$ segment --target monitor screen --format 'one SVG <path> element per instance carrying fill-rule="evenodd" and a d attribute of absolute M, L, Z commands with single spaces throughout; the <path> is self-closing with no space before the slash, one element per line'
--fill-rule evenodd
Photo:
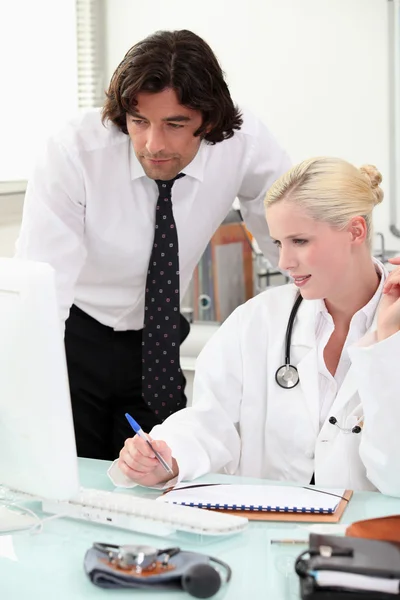
<path fill-rule="evenodd" d="M 8 488 L 50 499 L 69 500 L 79 491 L 78 467 L 62 328 L 57 303 L 54 270 L 46 263 L 0 258 L 0 484 Z"/>

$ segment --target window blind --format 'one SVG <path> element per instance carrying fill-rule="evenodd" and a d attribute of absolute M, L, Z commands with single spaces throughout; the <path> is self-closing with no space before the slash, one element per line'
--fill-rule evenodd
<path fill-rule="evenodd" d="M 104 103 L 106 85 L 105 78 L 105 53 L 106 49 L 105 34 L 105 11 L 104 0 L 76 0 L 77 46 L 78 101 L 79 108 L 90 108 L 100 106 Z"/>

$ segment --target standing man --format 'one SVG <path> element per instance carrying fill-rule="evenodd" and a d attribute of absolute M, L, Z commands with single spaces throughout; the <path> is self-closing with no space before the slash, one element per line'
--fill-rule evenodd
<path fill-rule="evenodd" d="M 179 300 L 188 287 L 192 273 L 210 239 L 238 196 L 245 221 L 269 261 L 276 264 L 276 254 L 263 214 L 263 200 L 267 189 L 290 165 L 286 155 L 262 123 L 251 114 L 243 113 L 234 105 L 218 61 L 209 46 L 195 34 L 186 30 L 156 32 L 131 48 L 112 76 L 103 110 L 86 112 L 50 140 L 27 188 L 21 233 L 17 245 L 17 257 L 48 262 L 55 268 L 61 316 L 65 324 L 65 342 L 78 456 L 111 460 L 117 456 L 126 438 L 133 435 L 123 415 L 130 411 L 146 432 L 186 404 L 184 392 L 185 381 L 179 365 L 179 346 L 188 333 L 188 324 L 179 313 Z"/>

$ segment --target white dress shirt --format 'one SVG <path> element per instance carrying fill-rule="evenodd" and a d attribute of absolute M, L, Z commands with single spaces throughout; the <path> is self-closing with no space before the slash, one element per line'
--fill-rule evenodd
<path fill-rule="evenodd" d="M 29 183 L 25 200 L 22 226 L 17 245 L 17 257 L 48 262 L 54 267 L 56 272 L 61 318 L 65 320 L 73 303 L 100 322 L 117 330 L 141 329 L 143 325 L 145 282 L 154 234 L 155 211 L 158 195 L 156 183 L 146 176 L 135 154 L 129 137 L 110 122 L 104 127 L 96 110 L 81 115 L 50 139 Z M 229 211 L 235 198 L 239 199 L 243 218 L 265 255 L 273 265 L 277 263 L 277 251 L 270 238 L 264 215 L 263 202 L 266 191 L 276 179 L 290 167 L 289 159 L 265 126 L 250 113 L 245 112 L 243 126 L 232 138 L 213 145 L 202 142 L 194 160 L 184 169 L 185 177 L 175 182 L 172 192 L 173 211 L 179 239 L 181 298 L 187 289 L 193 272 L 208 242 Z"/>
<path fill-rule="evenodd" d="M 367 304 L 354 314 L 351 320 L 349 329 L 334 376 L 329 372 L 324 359 L 324 350 L 334 330 L 334 323 L 331 315 L 327 310 L 324 300 L 320 300 L 316 315 L 316 337 L 318 364 L 319 394 L 320 402 L 320 428 L 329 415 L 331 408 L 351 365 L 351 361 L 348 350 L 363 337 L 372 325 L 382 293 L 386 273 L 382 264 L 378 260 L 373 259 L 377 271 L 380 276 L 380 283 L 374 295 Z"/>

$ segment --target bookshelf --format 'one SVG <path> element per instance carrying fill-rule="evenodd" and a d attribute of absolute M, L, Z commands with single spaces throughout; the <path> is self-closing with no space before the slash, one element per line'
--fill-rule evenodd
<path fill-rule="evenodd" d="M 181 311 L 191 322 L 223 322 L 234 309 L 254 295 L 253 264 L 252 248 L 249 242 L 250 234 L 245 230 L 242 222 L 231 222 L 222 224 L 213 235 L 202 256 L 194 272 L 190 288 L 183 298 Z"/>

